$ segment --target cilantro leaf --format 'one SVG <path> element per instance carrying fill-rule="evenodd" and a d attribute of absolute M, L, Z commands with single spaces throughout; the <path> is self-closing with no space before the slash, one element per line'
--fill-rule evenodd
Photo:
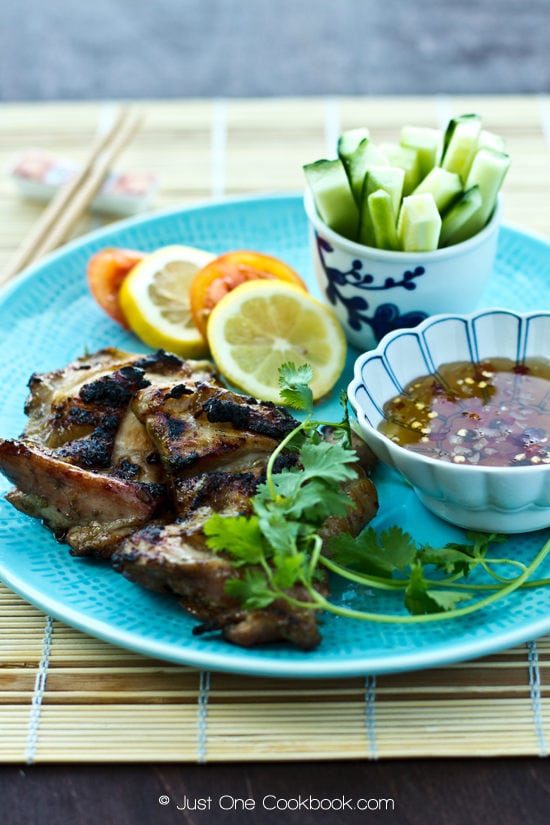
<path fill-rule="evenodd" d="M 396 569 L 402 571 L 413 564 L 418 552 L 417 546 L 412 536 L 406 532 L 399 526 L 394 525 L 381 532 L 380 537 L 380 543 L 387 558 L 389 558 Z"/>
<path fill-rule="evenodd" d="M 377 533 L 370 526 L 355 538 L 350 533 L 341 533 L 331 539 L 328 546 L 328 555 L 341 566 L 352 568 L 366 574 L 387 576 L 392 574 L 394 570 L 394 565 L 385 555 L 378 541 Z"/>
<path fill-rule="evenodd" d="M 465 545 L 453 544 L 449 544 L 441 548 L 433 548 L 430 546 L 425 546 L 420 552 L 420 557 L 424 565 L 432 564 L 437 568 L 449 574 L 459 573 L 466 577 L 469 573 L 471 568 L 475 566 L 479 561 L 472 555 L 472 548 Z"/>
<path fill-rule="evenodd" d="M 289 589 L 302 580 L 306 558 L 304 553 L 296 553 L 292 555 L 280 555 L 275 558 L 275 568 L 273 578 L 274 584 L 284 590 Z"/>
<path fill-rule="evenodd" d="M 444 548 L 433 548 L 426 545 L 422 550 L 420 556 L 424 564 L 432 564 L 437 568 L 451 574 L 459 573 L 466 578 L 471 571 L 487 553 L 490 544 L 506 541 L 506 537 L 496 534 L 489 534 L 470 531 L 466 535 L 471 544 L 465 544 L 454 542 L 448 543 Z"/>
<path fill-rule="evenodd" d="M 265 608 L 277 598 L 277 594 L 270 588 L 265 575 L 262 571 L 254 568 L 245 568 L 242 578 L 236 579 L 231 579 L 226 582 L 225 589 L 226 594 L 240 601 L 244 608 L 248 610 L 253 610 Z"/>
<path fill-rule="evenodd" d="M 470 599 L 471 595 L 455 590 L 440 590 L 436 588 L 429 588 L 424 578 L 422 564 L 418 561 L 412 568 L 409 582 L 405 592 L 405 604 L 410 613 L 418 615 L 425 614 L 444 612 L 454 609 L 458 603 Z"/>
<path fill-rule="evenodd" d="M 281 479 L 280 485 L 278 478 L 274 485 L 277 497 L 275 502 L 261 500 L 254 503 L 255 512 L 261 516 L 276 509 L 287 518 L 298 521 L 303 520 L 307 523 L 320 526 L 330 515 L 341 516 L 346 514 L 349 509 L 355 506 L 349 496 L 339 487 L 328 487 L 322 479 L 311 479 L 301 487 L 299 476 L 295 487 L 289 479 Z"/>
<path fill-rule="evenodd" d="M 423 568 L 421 562 L 416 562 L 411 569 L 410 578 L 404 596 L 405 605 L 411 614 L 416 615 L 438 612 L 442 609 L 431 597 L 428 593 L 428 587 L 423 574 Z"/>
<path fill-rule="evenodd" d="M 336 484 L 356 477 L 356 472 L 351 464 L 358 459 L 355 451 L 347 449 L 340 444 L 323 441 L 317 444 L 310 444 L 306 442 L 300 450 L 300 458 L 302 466 L 303 481 L 315 477 L 321 477 L 329 484 Z"/>
<path fill-rule="evenodd" d="M 426 592 L 427 596 L 438 606 L 435 612 L 448 611 L 453 609 L 461 602 L 470 600 L 472 598 L 471 594 L 448 590 L 428 589 Z"/>
<path fill-rule="evenodd" d="M 257 517 L 253 516 L 249 518 L 245 516 L 227 517 L 214 513 L 204 524 L 204 532 L 207 537 L 207 546 L 216 552 L 225 551 L 232 556 L 237 564 L 256 564 L 260 562 L 262 557 L 262 534 Z"/>
<path fill-rule="evenodd" d="M 343 533 L 337 536 L 330 541 L 328 550 L 330 555 L 336 562 L 345 567 L 350 567 L 363 573 L 380 576 L 390 576 L 397 571 L 402 572 L 414 563 L 417 553 L 417 547 L 411 536 L 398 527 L 394 526 L 382 532 L 378 538 L 375 529 L 370 526 L 355 539 L 349 534 Z"/>
<path fill-rule="evenodd" d="M 300 527 L 299 523 L 286 518 L 284 513 L 266 509 L 258 514 L 258 523 L 261 533 L 271 546 L 271 552 L 269 552 L 269 556 L 296 550 L 297 540 Z"/>
<path fill-rule="evenodd" d="M 331 515 L 342 516 L 355 505 L 341 486 L 341 482 L 354 478 L 357 475 L 350 462 L 355 460 L 357 454 L 341 445 L 319 441 L 316 431 L 308 439 L 300 451 L 300 465 L 289 469 L 285 469 L 271 477 L 270 482 L 259 485 L 253 504 L 256 514 L 263 517 L 267 511 L 277 510 L 285 515 L 286 519 L 301 520 L 319 526 Z"/>
<path fill-rule="evenodd" d="M 497 543 L 502 543 L 507 541 L 507 536 L 493 533 L 491 534 L 474 531 L 469 531 L 466 533 L 466 537 L 474 546 L 481 554 L 486 552 L 490 544 Z"/>
<path fill-rule="evenodd" d="M 342 517 L 346 515 L 350 509 L 354 509 L 356 505 L 345 491 L 337 487 L 333 489 L 329 489 L 312 480 L 304 487 L 301 501 L 303 517 L 310 523 L 320 526 L 331 516 Z M 307 489 L 307 498 L 305 494 Z"/>
<path fill-rule="evenodd" d="M 293 501 L 300 493 L 302 479 L 300 473 L 293 470 L 286 469 L 272 477 L 271 488 L 265 483 L 258 486 L 256 494 L 253 500 L 255 505 L 259 503 L 266 505 L 281 504 L 283 499 Z M 273 498 L 273 491 L 275 495 Z"/>
<path fill-rule="evenodd" d="M 279 381 L 280 393 L 283 403 L 300 410 L 310 411 L 313 407 L 313 396 L 309 384 L 313 377 L 313 371 L 310 365 L 306 364 L 296 367 L 294 363 L 290 362 L 286 362 L 279 367 Z"/>

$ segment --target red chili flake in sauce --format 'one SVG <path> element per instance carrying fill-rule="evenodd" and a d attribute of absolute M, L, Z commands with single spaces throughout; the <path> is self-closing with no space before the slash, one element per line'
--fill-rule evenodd
<path fill-rule="evenodd" d="M 394 441 L 409 450 L 442 460 L 462 464 L 493 466 L 530 466 L 550 463 L 550 361 L 546 359 L 529 359 L 519 364 L 503 357 L 479 363 L 457 362 L 441 365 L 435 374 L 421 376 L 408 384 L 403 393 L 387 402 L 384 408 L 385 419 L 379 426 L 379 430 Z"/>

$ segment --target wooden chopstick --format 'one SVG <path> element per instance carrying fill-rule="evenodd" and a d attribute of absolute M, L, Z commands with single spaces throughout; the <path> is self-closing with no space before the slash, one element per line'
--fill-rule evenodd
<path fill-rule="evenodd" d="M 118 114 L 109 130 L 95 139 L 85 160 L 78 172 L 58 192 L 44 211 L 40 219 L 20 246 L 4 271 L 0 273 L 0 284 L 7 282 L 24 268 L 45 255 L 63 243 L 96 194 L 116 158 L 136 133 L 141 119 L 135 111 L 123 107 Z"/>

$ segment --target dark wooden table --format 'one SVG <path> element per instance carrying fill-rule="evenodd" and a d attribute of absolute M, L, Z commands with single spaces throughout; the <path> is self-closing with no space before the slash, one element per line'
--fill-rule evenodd
<path fill-rule="evenodd" d="M 375 762 L 268 763 L 214 766 L 163 765 L 117 766 L 64 766 L 4 767 L 0 772 L 1 825 L 73 825 L 100 825 L 111 823 L 118 825 L 207 825 L 211 823 L 287 824 L 390 822 L 396 825 L 471 825 L 482 823 L 547 825 L 550 820 L 550 769 L 546 760 L 530 759 L 478 760 L 427 760 Z M 350 809 L 352 805 L 371 807 L 364 811 Z M 320 803 L 325 810 L 313 810 Z"/>

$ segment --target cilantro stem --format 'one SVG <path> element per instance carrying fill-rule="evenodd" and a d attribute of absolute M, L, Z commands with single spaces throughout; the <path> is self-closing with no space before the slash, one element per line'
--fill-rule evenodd
<path fill-rule="evenodd" d="M 317 533 L 314 537 L 314 545 L 309 562 L 308 569 L 308 579 L 312 578 L 315 570 L 319 561 L 321 557 L 321 553 L 323 542 L 320 536 Z"/>
<path fill-rule="evenodd" d="M 332 572 L 342 577 L 359 584 L 365 585 L 384 590 L 405 590 L 410 582 L 410 578 L 395 579 L 388 577 L 379 577 L 355 571 L 340 565 L 325 556 L 320 556 L 320 562 Z M 425 579 L 426 583 L 432 586 L 448 587 L 450 585 L 467 589 L 486 589 L 490 586 L 485 585 L 466 585 L 454 584 L 462 577 L 463 573 L 458 573 L 439 579 Z"/>
<path fill-rule="evenodd" d="M 405 589 L 408 583 L 408 579 L 400 580 L 373 576 L 354 571 L 340 565 L 325 556 L 321 555 L 319 560 L 326 568 L 340 576 L 356 583 L 363 585 L 369 585 L 375 588 L 386 590 L 396 590 Z"/>
<path fill-rule="evenodd" d="M 270 494 L 272 500 L 275 501 L 277 498 L 275 487 L 273 481 L 273 471 L 275 462 L 281 453 L 286 447 L 295 437 L 298 433 L 307 428 L 307 427 L 312 415 L 308 415 L 305 420 L 296 426 L 277 446 L 272 452 L 269 458 L 266 468 L 266 481 Z"/>
<path fill-rule="evenodd" d="M 321 555 L 319 561 L 332 572 L 346 579 L 358 584 L 384 590 L 405 590 L 409 584 L 410 578 L 396 579 L 379 577 L 362 573 L 342 566 L 325 556 Z M 459 573 L 443 578 L 437 579 L 425 578 L 426 584 L 431 587 L 447 588 L 451 585 L 456 589 L 467 591 L 477 591 L 500 590 L 502 583 L 512 583 L 516 580 L 498 577 L 490 569 L 486 571 L 491 574 L 501 583 L 487 584 L 464 583 L 459 581 L 463 574 Z M 550 579 L 541 579 L 522 583 L 521 588 L 550 585 Z M 527 566 L 520 562 L 516 562 L 524 570 Z M 505 563 L 512 560 L 500 559 L 498 563 Z"/>
<path fill-rule="evenodd" d="M 332 603 L 315 591 L 310 592 L 316 604 L 322 609 L 344 617 L 381 623 L 383 622 L 408 624 L 423 623 L 456 618 L 470 614 L 482 609 L 511 594 L 525 583 L 530 574 L 534 572 L 550 553 L 550 540 L 548 540 L 529 565 L 525 567 L 524 571 L 507 585 L 488 596 L 474 603 L 458 608 L 443 612 L 415 615 L 380 614 L 343 607 Z"/>
<path fill-rule="evenodd" d="M 495 564 L 515 566 L 520 568 L 520 570 L 525 571 L 526 565 L 516 560 L 510 559 L 489 559 L 485 558 L 480 560 L 480 563 L 485 571 L 493 578 L 497 581 L 503 583 L 510 581 L 511 580 L 497 574 L 490 566 Z"/>
<path fill-rule="evenodd" d="M 533 580 L 526 582 L 521 586 L 524 588 L 534 588 L 546 586 L 550 586 L 550 578 L 545 578 L 543 579 Z"/>

